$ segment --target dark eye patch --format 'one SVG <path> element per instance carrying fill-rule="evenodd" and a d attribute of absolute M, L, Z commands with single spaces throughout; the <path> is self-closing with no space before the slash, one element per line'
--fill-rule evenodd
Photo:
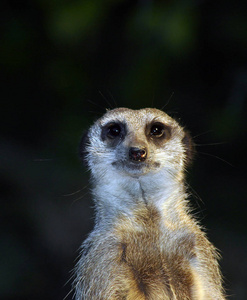
<path fill-rule="evenodd" d="M 103 141 L 107 140 L 109 145 L 110 146 L 114 146 L 119 143 L 119 141 L 123 140 L 126 134 L 126 125 L 118 121 L 113 121 L 108 123 L 103 126 L 102 127 L 101 137 Z"/>
<path fill-rule="evenodd" d="M 148 126 L 147 131 L 148 136 L 153 139 L 166 139 L 170 138 L 171 132 L 171 131 L 170 127 L 160 122 L 156 122 L 152 123 Z"/>
<path fill-rule="evenodd" d="M 164 133 L 165 128 L 163 124 L 157 123 L 158 124 L 153 124 L 151 127 L 150 131 L 150 135 L 154 137 L 161 137 Z"/>
<path fill-rule="evenodd" d="M 119 136 L 120 136 L 122 130 L 120 125 L 116 123 L 112 123 L 114 124 L 110 124 L 107 129 L 107 137 L 111 139 L 113 139 Z"/>

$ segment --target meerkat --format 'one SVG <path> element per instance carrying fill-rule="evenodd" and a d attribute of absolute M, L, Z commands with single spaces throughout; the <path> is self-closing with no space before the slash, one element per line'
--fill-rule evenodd
<path fill-rule="evenodd" d="M 92 182 L 92 192 L 95 205 L 95 227 L 82 245 L 81 255 L 76 267 L 75 292 L 75 300 L 173 300 L 216 300 L 225 299 L 223 292 L 217 252 L 197 223 L 190 214 L 184 176 L 186 168 L 192 158 L 193 152 L 193 143 L 189 133 L 172 118 L 162 111 L 150 108 L 135 110 L 124 108 L 119 108 L 108 111 L 94 123 L 82 140 L 80 147 L 80 155 L 86 162 L 91 172 Z"/>

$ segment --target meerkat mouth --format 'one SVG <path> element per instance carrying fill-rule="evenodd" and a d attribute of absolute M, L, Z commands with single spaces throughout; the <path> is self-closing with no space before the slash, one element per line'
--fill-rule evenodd
<path fill-rule="evenodd" d="M 142 174 L 146 174 L 152 170 L 157 169 L 160 167 L 160 163 L 156 162 L 155 163 L 145 162 L 120 161 L 116 161 L 112 163 L 113 166 L 119 170 L 122 170 L 128 173 L 132 174 L 136 174 L 140 175 Z"/>
<path fill-rule="evenodd" d="M 128 168 L 126 169 L 140 170 L 146 167 L 148 167 L 149 164 L 145 162 L 136 162 L 128 161 L 118 160 L 120 161 L 116 161 L 112 163 L 113 166 L 117 168 L 124 168 L 122 169 Z"/>

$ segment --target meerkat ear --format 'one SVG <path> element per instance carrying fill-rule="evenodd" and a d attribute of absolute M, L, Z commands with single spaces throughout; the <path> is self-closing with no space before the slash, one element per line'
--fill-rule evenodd
<path fill-rule="evenodd" d="M 85 164 L 86 160 L 86 156 L 88 152 L 86 149 L 86 147 L 89 143 L 89 139 L 88 132 L 87 130 L 82 136 L 79 146 L 79 157 Z"/>
<path fill-rule="evenodd" d="M 191 164 L 195 153 L 195 146 L 191 136 L 189 132 L 190 131 L 184 130 L 185 134 L 185 135 L 182 141 L 184 145 L 185 149 L 186 156 L 185 163 L 187 166 Z"/>

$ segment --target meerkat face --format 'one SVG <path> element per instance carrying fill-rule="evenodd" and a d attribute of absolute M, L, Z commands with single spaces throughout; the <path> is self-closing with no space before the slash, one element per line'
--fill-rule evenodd
<path fill-rule="evenodd" d="M 150 172 L 157 172 L 162 169 L 175 173 L 183 171 L 186 163 L 191 159 L 192 147 L 192 143 L 190 137 L 176 121 L 160 110 L 150 108 L 138 110 L 132 110 L 125 108 L 120 108 L 109 111 L 92 126 L 82 141 L 80 148 L 81 156 L 85 158 L 93 174 L 97 172 L 97 174 L 104 174 L 111 170 L 126 174 L 134 177 L 144 175 Z"/>

